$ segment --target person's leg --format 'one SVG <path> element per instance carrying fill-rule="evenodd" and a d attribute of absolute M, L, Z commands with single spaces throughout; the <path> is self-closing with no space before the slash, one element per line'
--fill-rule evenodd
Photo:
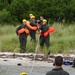
<path fill-rule="evenodd" d="M 31 35 L 31 41 L 36 42 L 36 31 L 31 31 L 30 37 Z"/>
<path fill-rule="evenodd" d="M 50 47 L 49 49 L 50 45 L 50 37 L 48 35 L 45 39 L 45 42 L 47 49 L 46 59 L 48 60 L 48 59 L 50 55 L 50 49 L 49 51 Z"/>
<path fill-rule="evenodd" d="M 31 42 L 32 40 L 32 31 L 30 31 L 30 32 Z"/>
<path fill-rule="evenodd" d="M 40 43 L 40 46 L 43 47 L 44 43 L 45 42 L 43 37 L 41 35 L 39 39 Z"/>
<path fill-rule="evenodd" d="M 20 47 L 20 53 L 22 53 L 23 47 L 23 37 L 19 37 Z"/>
<path fill-rule="evenodd" d="M 36 31 L 33 31 L 33 33 L 32 37 L 34 42 L 36 42 Z"/>
<path fill-rule="evenodd" d="M 48 36 L 46 37 L 45 38 L 45 43 L 47 48 L 49 48 L 50 44 L 50 37 Z"/>
<path fill-rule="evenodd" d="M 26 45 L 27 41 L 27 37 L 26 35 L 23 39 L 23 50 L 22 50 L 24 54 L 26 51 Z"/>

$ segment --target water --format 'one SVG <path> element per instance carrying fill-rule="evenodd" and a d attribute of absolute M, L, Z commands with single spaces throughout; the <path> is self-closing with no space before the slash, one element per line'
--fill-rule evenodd
<path fill-rule="evenodd" d="M 33 70 L 30 74 L 30 72 L 32 68 L 32 63 L 30 60 L 29 62 L 25 61 L 22 61 L 21 60 L 22 66 L 18 66 L 17 63 L 20 62 L 20 60 L 15 61 L 15 60 L 12 59 L 7 61 L 3 61 L 1 58 L 0 63 L 0 75 L 20 75 L 20 73 L 24 71 L 28 73 L 28 75 L 46 75 L 46 73 L 50 70 L 54 68 L 53 65 L 47 62 L 41 62 L 43 61 L 39 62 L 35 62 L 35 64 L 33 68 Z M 64 70 L 67 70 L 65 71 L 69 72 L 70 75 L 75 75 L 75 69 L 70 66 L 63 66 Z M 13 60 L 13 61 L 12 62 L 12 60 Z M 34 63 L 33 62 L 33 64 L 34 64 Z"/>
<path fill-rule="evenodd" d="M 23 66 L 9 65 L 0 65 L 0 75 L 20 75 L 21 72 L 25 71 L 29 74 L 27 75 L 45 75 L 47 71 L 51 70 L 53 68 L 51 67 L 45 67 L 41 66 L 43 67 L 37 66 L 34 67 L 32 72 L 30 74 L 31 66 Z M 70 67 L 72 66 L 66 66 L 63 68 L 71 74 L 69 75 L 75 75 L 75 69 L 73 68 Z M 10 64 L 11 64 L 11 63 L 10 62 Z"/>

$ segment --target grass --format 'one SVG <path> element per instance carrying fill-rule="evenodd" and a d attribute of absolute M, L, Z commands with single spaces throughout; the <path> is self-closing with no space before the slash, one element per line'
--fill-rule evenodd
<path fill-rule="evenodd" d="M 49 50 L 53 53 L 62 52 L 63 53 L 67 53 L 71 51 L 75 52 L 74 49 L 75 51 L 75 25 L 70 24 L 72 25 L 62 25 L 55 23 L 53 25 L 54 29 L 55 27 L 55 32 L 50 34 L 50 46 Z M 7 25 L 5 26 L 6 25 L 2 26 L 0 24 L 0 51 L 3 52 L 19 52 L 20 48 L 19 47 L 19 41 L 16 35 L 15 31 L 17 27 L 12 25 L 8 26 Z M 35 52 L 33 51 L 38 50 L 38 52 L 48 53 L 47 52 L 49 51 L 45 48 L 47 47 L 45 45 L 43 49 L 39 49 L 40 45 L 39 47 L 38 39 L 39 37 L 37 33 L 36 38 L 37 38 L 37 42 L 35 45 L 34 43 L 30 41 L 30 37 L 28 34 L 27 43 L 27 52 Z"/>

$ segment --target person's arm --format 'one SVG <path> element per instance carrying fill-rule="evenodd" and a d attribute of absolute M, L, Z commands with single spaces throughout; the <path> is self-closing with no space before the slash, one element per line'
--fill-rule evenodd
<path fill-rule="evenodd" d="M 35 20 L 33 22 L 33 19 L 30 23 L 31 26 L 37 26 Z"/>
<path fill-rule="evenodd" d="M 42 33 L 45 33 L 49 28 L 48 24 L 42 31 Z"/>
<path fill-rule="evenodd" d="M 38 31 L 41 31 L 42 27 L 42 24 L 38 29 Z"/>
<path fill-rule="evenodd" d="M 18 37 L 18 30 L 22 29 L 21 28 L 21 26 L 20 26 L 16 29 L 16 33 Z"/>

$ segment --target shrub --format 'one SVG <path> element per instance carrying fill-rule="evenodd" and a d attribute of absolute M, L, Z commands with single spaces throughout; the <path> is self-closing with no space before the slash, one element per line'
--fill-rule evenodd
<path fill-rule="evenodd" d="M 10 12 L 5 9 L 4 8 L 1 12 L 0 10 L 0 23 L 6 23 L 10 22 L 11 18 L 10 20 Z"/>

